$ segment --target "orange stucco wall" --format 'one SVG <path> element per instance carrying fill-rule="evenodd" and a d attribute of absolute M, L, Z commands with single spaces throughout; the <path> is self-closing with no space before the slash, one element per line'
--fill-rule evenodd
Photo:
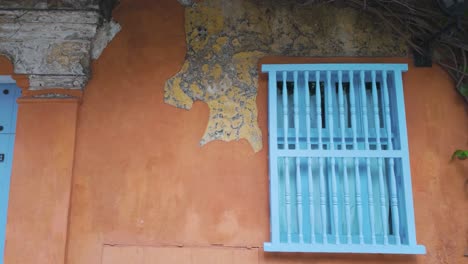
<path fill-rule="evenodd" d="M 65 258 L 71 186 L 78 101 L 73 99 L 58 100 L 20 99 L 19 104 L 15 149 L 11 180 L 5 253 L 5 263 L 63 263 Z"/>
<path fill-rule="evenodd" d="M 345 255 L 333 254 L 269 254 L 262 251 L 262 243 L 269 240 L 268 179 L 267 147 L 255 154 L 246 141 L 228 143 L 212 142 L 203 147 L 198 146 L 208 119 L 208 107 L 198 101 L 190 111 L 178 109 L 163 103 L 163 89 L 165 81 L 178 71 L 182 64 L 186 49 L 183 21 L 183 8 L 174 0 L 124 0 L 113 14 L 123 29 L 93 65 L 93 78 L 88 85 L 78 112 L 72 183 L 70 205 L 59 194 L 48 194 L 43 197 L 61 201 L 57 214 L 61 216 L 58 224 L 48 217 L 52 224 L 45 229 L 49 232 L 63 232 L 63 213 L 70 207 L 66 245 L 55 240 L 51 246 L 65 248 L 66 264 L 135 263 L 165 263 L 157 249 L 162 246 L 174 249 L 163 254 L 174 256 L 179 248 L 226 249 L 233 248 L 229 256 L 248 248 L 255 250 L 255 256 L 244 263 L 465 263 L 464 252 L 468 247 L 468 191 L 464 183 L 468 174 L 468 162 L 448 162 L 453 149 L 467 146 L 468 117 L 466 105 L 453 89 L 450 78 L 438 67 L 427 69 L 413 68 L 410 60 L 382 58 L 366 59 L 318 59 L 264 58 L 261 63 L 290 62 L 408 62 L 410 68 L 404 79 L 417 233 L 418 242 L 426 246 L 428 253 L 424 256 Z M 50 218 L 50 203 L 24 192 L 34 185 L 66 189 L 67 182 L 61 182 L 58 174 L 47 172 L 49 166 L 61 167 L 61 156 L 44 156 L 38 153 L 45 142 L 42 137 L 53 137 L 58 146 L 72 148 L 71 130 L 64 139 L 61 130 L 53 131 L 63 122 L 69 122 L 72 131 L 76 121 L 52 114 L 58 110 L 46 104 L 47 112 L 33 104 L 20 107 L 18 135 L 15 157 L 8 229 L 10 239 L 17 242 L 26 237 L 39 244 L 44 235 L 41 231 L 28 231 L 36 224 L 20 212 L 19 207 L 28 205 Z M 257 101 L 260 127 L 264 133 L 263 145 L 267 146 L 267 77 L 261 74 Z M 23 255 L 19 246 L 7 248 L 7 263 L 64 263 L 59 260 L 37 262 Z M 40 257 L 40 253 L 31 244 L 29 255 Z M 35 118 L 55 126 L 39 126 Z M 13 233 L 18 225 L 23 226 L 19 233 Z M 31 172 L 31 166 L 42 169 Z"/>

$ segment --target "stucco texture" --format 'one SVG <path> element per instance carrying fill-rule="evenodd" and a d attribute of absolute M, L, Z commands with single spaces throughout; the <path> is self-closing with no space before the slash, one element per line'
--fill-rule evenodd
<path fill-rule="evenodd" d="M 104 245 L 135 246 L 144 248 L 164 245 L 183 246 L 209 246 L 213 244 L 238 247 L 258 247 L 258 263 L 462 263 L 467 260 L 462 257 L 466 246 L 467 193 L 464 184 L 468 170 L 466 163 L 448 161 L 452 151 L 466 144 L 468 126 L 466 109 L 462 99 L 457 96 L 447 75 L 437 67 L 430 69 L 415 69 L 407 59 L 305 59 L 278 57 L 261 59 L 262 63 L 281 62 L 348 62 L 352 61 L 395 62 L 409 62 L 410 70 L 404 76 L 409 138 L 414 188 L 415 208 L 418 243 L 426 245 L 428 254 L 424 256 L 343 255 L 317 254 L 268 254 L 261 251 L 262 243 L 269 240 L 268 173 L 267 147 L 255 154 L 246 140 L 227 144 L 216 140 L 200 148 L 198 142 L 204 132 L 210 109 L 205 103 L 195 102 L 189 112 L 164 104 L 164 88 L 166 80 L 183 66 L 186 49 L 184 26 L 184 9 L 175 0 L 155 1 L 123 1 L 114 14 L 123 29 L 93 66 L 94 77 L 88 85 L 79 113 L 67 259 L 69 264 L 100 263 Z M 267 135 L 267 89 L 266 76 L 259 75 L 257 106 L 259 128 Z M 261 141 L 265 146 L 268 140 L 265 136 Z"/>
<path fill-rule="evenodd" d="M 205 0 L 185 9 L 185 30 L 187 46 L 186 59 L 180 71 L 165 84 L 165 102 L 183 109 L 190 109 L 194 101 L 204 101 L 210 109 L 207 127 L 200 144 L 203 145 L 213 140 L 221 140 L 228 141 L 246 139 L 251 145 L 254 151 L 259 151 L 262 147 L 262 135 L 258 125 L 256 100 L 258 84 L 258 60 L 266 55 L 313 56 L 401 56 L 406 54 L 406 49 L 402 40 L 398 38 L 387 28 L 362 12 L 349 8 L 339 8 L 329 5 L 303 5 L 289 1 L 270 0 L 266 1 L 242 0 Z"/>
<path fill-rule="evenodd" d="M 372 58 L 308 58 L 270 57 L 262 58 L 259 63 L 370 62 L 407 62 L 411 68 L 403 76 L 406 106 L 413 187 L 417 240 L 427 248 L 427 255 L 409 256 L 330 254 L 294 254 L 264 253 L 262 243 L 269 240 L 268 170 L 267 147 L 255 153 L 247 140 L 228 143 L 213 141 L 200 148 L 199 140 L 204 134 L 211 110 L 207 104 L 195 101 L 188 112 L 164 103 L 166 81 L 183 67 L 187 47 L 184 26 L 184 8 L 175 0 L 124 0 L 113 14 L 123 29 L 93 65 L 93 78 L 88 85 L 78 112 L 69 219 L 65 257 L 67 264 L 150 263 L 170 263 L 170 258 L 196 248 L 204 252 L 195 252 L 209 259 L 211 251 L 221 248 L 220 259 L 208 263 L 235 263 L 232 259 L 240 259 L 239 254 L 256 254 L 243 263 L 326 263 L 330 264 L 347 263 L 447 264 L 467 263 L 463 255 L 468 246 L 467 235 L 468 190 L 465 183 L 468 172 L 468 162 L 450 162 L 449 158 L 454 149 L 466 147 L 468 126 L 466 105 L 453 89 L 451 79 L 439 68 L 414 68 L 409 59 Z M 259 130 L 265 135 L 261 140 L 262 145 L 267 146 L 267 79 L 260 73 L 257 86 L 256 101 L 252 101 L 257 110 Z M 63 137 L 52 130 L 45 131 L 22 111 L 17 122 L 31 122 L 28 127 L 31 137 L 36 137 L 35 131 Z M 32 208 L 48 208 L 49 204 L 40 202 L 35 196 L 21 192 Z M 16 242 L 22 237 L 43 242 L 42 234 L 33 233 L 16 234 Z M 35 179 L 54 180 L 56 175 L 38 169 Z M 17 163 L 12 176 L 28 169 L 29 163 Z M 15 159 L 22 160 L 22 156 L 34 157 L 24 151 L 18 151 Z M 40 148 L 44 144 L 38 139 L 25 141 Z M 26 254 L 19 247 L 7 254 Z M 56 230 L 51 224 L 52 231 L 63 232 L 61 224 Z M 64 211 L 65 204 L 60 203 L 59 213 Z M 22 143 L 17 143 L 17 150 L 22 150 Z M 47 263 L 64 263 L 58 259 Z M 63 141 L 64 147 L 72 143 Z M 48 117 L 47 113 L 43 113 L 45 121 Z M 161 259 L 163 253 L 168 259 Z"/>
<path fill-rule="evenodd" d="M 73 99 L 54 100 L 32 99 L 20 99 L 19 105 L 13 165 L 10 188 L 4 263 L 22 263 L 51 264 L 62 263 L 65 258 L 72 176 L 76 122 L 78 107 L 78 101 Z"/>

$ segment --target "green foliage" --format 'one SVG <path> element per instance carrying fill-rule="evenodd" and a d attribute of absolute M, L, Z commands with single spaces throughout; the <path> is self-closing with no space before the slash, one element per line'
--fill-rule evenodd
<path fill-rule="evenodd" d="M 456 158 L 462 160 L 464 160 L 468 158 L 468 150 L 457 150 L 453 153 L 452 158 L 453 161 Z"/>
<path fill-rule="evenodd" d="M 468 84 L 465 84 L 460 87 L 460 92 L 463 96 L 468 97 Z"/>
<path fill-rule="evenodd" d="M 468 97 L 468 83 L 463 83 L 465 84 L 461 84 L 461 87 L 460 85 L 459 90 L 460 94 L 464 96 L 464 97 Z M 466 65 L 464 69 L 463 69 L 460 67 L 461 70 L 463 70 L 463 72 L 468 73 L 468 68 Z"/>

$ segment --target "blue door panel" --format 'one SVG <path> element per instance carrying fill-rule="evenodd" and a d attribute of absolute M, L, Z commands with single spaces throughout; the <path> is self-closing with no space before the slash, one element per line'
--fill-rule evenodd
<path fill-rule="evenodd" d="M 10 178 L 12 162 L 12 157 L 15 134 L 0 134 L 0 252 L 1 256 L 3 256 L 4 250 L 6 219 L 7 221 L 8 198 L 9 194 Z M 0 259 L 0 263 L 3 264 L 3 257 Z"/>
<path fill-rule="evenodd" d="M 0 264 L 4 264 L 4 259 L 5 233 L 7 217 L 9 192 L 13 155 L 14 144 L 16 128 L 17 104 L 16 101 L 21 92 L 19 88 L 17 88 L 15 84 L 9 83 L 8 84 L 0 83 Z"/>
<path fill-rule="evenodd" d="M 16 111 L 17 107 L 16 106 L 16 99 L 19 94 L 19 90 L 15 84 L 0 84 L 0 133 L 2 134 L 15 133 Z"/>

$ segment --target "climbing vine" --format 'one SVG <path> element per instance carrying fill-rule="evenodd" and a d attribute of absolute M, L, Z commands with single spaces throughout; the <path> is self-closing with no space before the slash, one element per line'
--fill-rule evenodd
<path fill-rule="evenodd" d="M 331 4 L 349 6 L 369 13 L 380 20 L 384 24 L 391 28 L 395 34 L 406 42 L 413 51 L 420 54 L 427 53 L 423 43 L 432 38 L 429 49 L 433 52 L 433 61 L 445 69 L 454 81 L 455 87 L 461 96 L 462 95 L 468 103 L 468 10 L 466 10 L 458 25 L 451 27 L 447 30 L 442 30 L 449 25 L 455 23 L 454 19 L 442 11 L 442 10 L 435 0 L 348 0 L 344 1 L 338 0 L 290 0 L 304 5 L 317 4 Z"/>

